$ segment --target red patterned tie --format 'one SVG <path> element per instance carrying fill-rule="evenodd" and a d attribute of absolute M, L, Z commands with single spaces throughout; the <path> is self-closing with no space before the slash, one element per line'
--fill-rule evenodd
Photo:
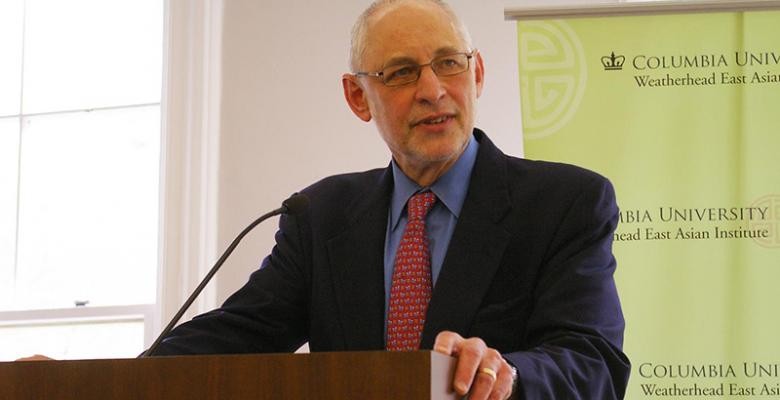
<path fill-rule="evenodd" d="M 387 328 L 387 350 L 396 351 L 410 351 L 419 349 L 420 341 L 428 304 L 431 296 L 431 282 L 430 259 L 427 237 L 425 231 L 425 217 L 435 202 L 437 197 L 431 192 L 417 193 L 409 199 L 407 207 L 408 211 L 408 221 L 396 253 L 394 270 L 391 283 Z"/>

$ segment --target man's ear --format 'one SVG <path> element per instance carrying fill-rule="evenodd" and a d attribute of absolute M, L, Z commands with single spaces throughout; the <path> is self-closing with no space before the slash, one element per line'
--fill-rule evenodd
<path fill-rule="evenodd" d="M 342 84 L 345 98 L 350 108 L 357 117 L 366 122 L 371 121 L 371 113 L 366 99 L 365 92 L 358 79 L 355 75 L 346 73 L 342 77 Z"/>
<path fill-rule="evenodd" d="M 481 96 L 482 89 L 484 85 L 484 65 L 483 60 L 479 51 L 477 51 L 475 57 L 475 80 L 477 91 L 477 97 Z"/>

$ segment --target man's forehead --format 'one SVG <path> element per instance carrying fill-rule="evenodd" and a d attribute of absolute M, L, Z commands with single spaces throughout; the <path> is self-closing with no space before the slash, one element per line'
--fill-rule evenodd
<path fill-rule="evenodd" d="M 399 2 L 399 3 L 387 6 L 383 9 L 377 11 L 368 21 L 368 28 L 369 34 L 378 35 L 386 35 L 391 34 L 400 35 L 406 32 L 417 32 L 422 31 L 430 34 L 447 33 L 458 35 L 457 30 L 451 16 L 442 8 L 432 3 L 426 2 Z"/>
<path fill-rule="evenodd" d="M 418 56 L 400 53 L 396 54 L 391 54 L 384 62 L 384 67 L 388 66 L 405 64 L 416 63 L 424 63 L 428 62 L 432 59 L 438 57 L 452 54 L 464 51 L 465 50 L 454 46 L 444 46 L 436 49 L 429 55 L 425 55 L 428 58 L 422 59 Z"/>
<path fill-rule="evenodd" d="M 366 35 L 366 61 L 372 64 L 394 62 L 401 60 L 416 62 L 427 62 L 426 57 L 432 57 L 465 50 L 464 41 L 450 16 L 438 6 L 427 2 L 415 3 L 404 3 L 382 11 L 371 18 Z"/>
<path fill-rule="evenodd" d="M 438 14 L 444 10 L 440 5 L 436 4 L 432 1 L 408 0 L 398 0 L 400 1 L 387 2 L 375 9 L 369 19 L 374 21 L 381 20 L 389 16 L 395 17 L 400 16 L 408 16 L 424 14 L 432 15 L 433 14 Z"/>

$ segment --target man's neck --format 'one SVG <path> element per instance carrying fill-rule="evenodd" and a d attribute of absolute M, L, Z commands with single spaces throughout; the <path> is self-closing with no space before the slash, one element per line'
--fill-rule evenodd
<path fill-rule="evenodd" d="M 409 178 L 422 187 L 429 187 L 448 171 L 457 160 L 457 158 L 442 163 L 438 163 L 434 165 L 429 164 L 424 167 L 418 168 L 410 167 L 409 165 L 403 166 L 399 163 L 399 167 L 404 173 Z"/>
<path fill-rule="evenodd" d="M 407 177 L 422 187 L 428 187 L 434 184 L 438 179 L 449 171 L 462 155 L 468 145 L 468 139 L 457 154 L 447 159 L 439 161 L 419 160 L 412 160 L 408 159 L 400 160 L 394 156 L 395 163 Z"/>

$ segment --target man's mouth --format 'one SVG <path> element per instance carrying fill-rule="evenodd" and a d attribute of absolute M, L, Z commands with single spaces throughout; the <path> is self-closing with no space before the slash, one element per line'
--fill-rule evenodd
<path fill-rule="evenodd" d="M 427 118 L 419 121 L 416 125 L 430 125 L 441 124 L 454 117 L 447 115 L 443 115 L 437 117 Z"/>
<path fill-rule="evenodd" d="M 450 117 L 443 116 L 441 117 L 430 120 L 423 121 L 424 124 L 436 124 L 444 122 L 445 120 L 449 118 Z"/>

